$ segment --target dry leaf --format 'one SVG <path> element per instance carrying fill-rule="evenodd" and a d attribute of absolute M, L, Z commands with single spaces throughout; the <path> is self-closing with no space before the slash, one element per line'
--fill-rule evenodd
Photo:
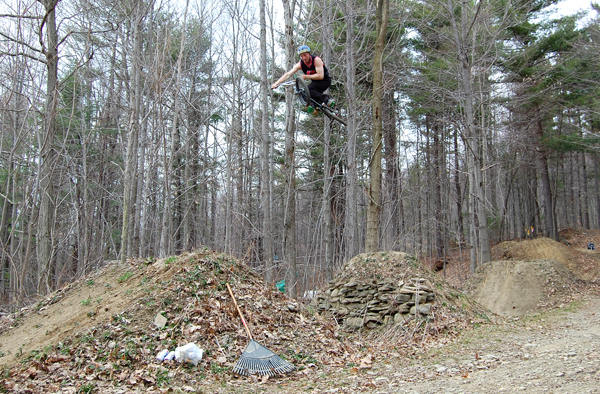
<path fill-rule="evenodd" d="M 360 360 L 360 369 L 370 368 L 372 365 L 372 357 L 371 355 L 367 355 L 367 356 Z"/>

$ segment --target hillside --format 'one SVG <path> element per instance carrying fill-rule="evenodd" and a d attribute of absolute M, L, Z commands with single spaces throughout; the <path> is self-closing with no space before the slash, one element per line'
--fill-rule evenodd
<path fill-rule="evenodd" d="M 107 393 L 115 387 L 147 391 L 158 387 L 183 386 L 197 383 L 200 376 L 204 382 L 216 382 L 241 353 L 247 342 L 247 338 L 225 284 L 230 283 L 256 339 L 272 350 L 294 360 L 297 368 L 309 363 L 329 361 L 330 354 L 342 354 L 348 346 L 339 341 L 328 325 L 317 323 L 298 302 L 288 299 L 273 287 L 268 286 L 246 266 L 225 255 L 208 252 L 197 252 L 154 262 L 136 261 L 124 265 L 111 265 L 53 294 L 7 321 L 0 340 L 1 361 L 6 368 L 12 368 L 11 373 L 25 378 L 33 392 L 52 392 L 70 387 L 79 391 L 85 387 Z M 158 363 L 154 356 L 164 348 L 172 350 L 189 342 L 197 343 L 206 353 L 201 366 Z M 165 328 L 159 328 L 154 322 L 158 313 L 166 318 Z M 3 383 L 12 390 L 25 388 L 9 380 Z M 310 361 L 301 351 L 307 347 L 311 349 Z"/>
<path fill-rule="evenodd" d="M 36 393 L 67 392 L 246 392 L 250 384 L 257 391 L 294 393 L 311 391 L 321 392 L 313 382 L 323 379 L 335 388 L 336 376 L 365 377 L 382 366 L 416 359 L 459 342 L 482 327 L 502 327 L 502 321 L 473 301 L 485 283 L 500 283 L 493 269 L 483 270 L 461 292 L 408 255 L 392 252 L 358 256 L 347 264 L 333 283 L 367 281 L 377 278 L 392 277 L 398 280 L 419 277 L 436 293 L 433 313 L 426 318 L 411 318 L 373 330 L 346 331 L 331 314 L 315 312 L 311 306 L 286 297 L 273 286 L 267 284 L 247 266 L 226 255 L 204 250 L 180 256 L 157 260 L 135 260 L 123 265 L 114 263 L 50 295 L 43 300 L 11 316 L 3 316 L 0 334 L 0 362 L 4 368 L 0 391 Z M 296 372 L 271 379 L 235 377 L 229 372 L 249 341 L 225 286 L 230 283 L 256 340 L 295 366 Z M 541 290 L 527 311 L 539 313 L 546 309 L 559 307 L 574 300 L 573 294 L 587 291 L 586 285 L 568 270 L 540 257 L 548 275 L 535 282 Z M 170 349 L 193 342 L 206 352 L 198 366 L 156 360 L 155 355 L 164 348 Z M 502 275 L 504 286 L 524 287 L 511 278 L 523 277 L 525 262 L 505 260 L 495 265 L 506 268 L 508 263 L 516 275 Z M 538 249 L 539 239 L 501 247 L 512 255 Z M 594 265 L 595 254 L 587 253 L 591 260 L 582 271 L 594 278 L 600 264 Z M 158 314 L 167 319 L 162 329 L 154 323 Z M 509 302 L 526 301 L 527 297 L 520 296 Z M 376 389 L 377 384 L 360 390 Z"/>

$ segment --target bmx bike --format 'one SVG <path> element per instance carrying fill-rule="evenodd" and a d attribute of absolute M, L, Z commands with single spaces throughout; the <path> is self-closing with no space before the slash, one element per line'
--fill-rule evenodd
<path fill-rule="evenodd" d="M 297 97 L 297 99 L 306 112 L 311 113 L 316 113 L 321 112 L 331 119 L 339 122 L 345 126 L 347 126 L 346 121 L 339 116 L 333 109 L 311 98 L 307 82 L 300 76 L 292 80 L 281 83 L 279 86 L 294 86 L 294 93 Z"/>

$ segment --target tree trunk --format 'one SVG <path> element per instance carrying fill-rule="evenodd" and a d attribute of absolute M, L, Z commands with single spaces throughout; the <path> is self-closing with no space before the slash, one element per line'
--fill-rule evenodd
<path fill-rule="evenodd" d="M 58 42 L 55 10 L 57 2 L 53 0 L 47 0 L 43 2 L 46 12 L 46 20 L 47 50 L 45 54 L 46 58 L 47 76 L 46 103 L 44 122 L 45 129 L 40 139 L 40 154 L 39 175 L 40 199 L 37 235 L 37 245 L 36 249 L 38 262 L 37 283 L 38 294 L 43 294 L 51 290 L 51 274 L 53 270 L 55 256 L 54 245 L 54 232 L 53 234 L 55 207 L 54 174 L 57 157 L 55 142 L 57 109 L 59 92 L 58 79 Z"/>
<path fill-rule="evenodd" d="M 587 164 L 586 160 L 587 158 L 585 152 L 581 152 L 580 157 L 581 162 L 580 166 L 581 170 L 581 193 L 582 219 L 583 217 L 582 226 L 585 229 L 590 229 L 589 203 L 589 198 L 587 176 Z"/>
<path fill-rule="evenodd" d="M 443 215 L 442 200 L 442 192 L 441 187 L 442 183 L 443 163 L 443 146 L 442 142 L 443 138 L 442 132 L 443 128 L 437 120 L 434 120 L 432 131 L 433 131 L 432 161 L 433 179 L 433 206 L 435 221 L 434 219 L 435 242 L 435 258 L 443 258 L 445 254 L 444 247 L 445 242 L 443 234 L 443 225 L 445 222 Z"/>
<path fill-rule="evenodd" d="M 463 205 L 462 192 L 460 178 L 460 169 L 458 137 L 458 134 L 455 130 L 453 139 L 454 145 L 454 179 L 456 194 L 456 200 L 457 220 L 458 226 L 457 233 L 457 240 L 459 244 L 463 243 L 465 234 L 464 231 L 464 224 L 462 212 L 463 211 L 462 207 Z"/>
<path fill-rule="evenodd" d="M 357 121 L 356 117 L 357 109 L 356 101 L 357 101 L 355 88 L 356 82 L 356 64 L 354 44 L 354 28 L 355 11 L 354 0 L 347 0 L 346 5 L 346 33 L 347 37 L 346 58 L 346 81 L 345 85 L 347 100 L 348 111 L 347 128 L 347 167 L 346 180 L 347 184 L 346 193 L 345 222 L 344 226 L 345 254 L 346 261 L 350 259 L 359 253 L 360 248 L 359 244 L 358 211 L 358 196 L 359 192 L 358 188 L 357 159 Z"/>
<path fill-rule="evenodd" d="M 379 219 L 381 208 L 381 184 L 382 130 L 382 100 L 384 87 L 383 86 L 383 57 L 386 41 L 387 28 L 389 16 L 389 0 L 378 0 L 376 12 L 376 30 L 377 38 L 375 46 L 373 69 L 373 97 L 372 116 L 373 120 L 372 139 L 372 154 L 369 166 L 370 168 L 370 181 L 368 193 L 367 226 L 365 244 L 365 253 L 374 252 L 378 250 L 379 246 Z"/>
<path fill-rule="evenodd" d="M 232 118 L 232 123 L 228 129 L 226 141 L 226 174 L 225 205 L 225 243 L 224 248 L 225 252 L 231 254 L 233 251 L 233 214 L 233 197 L 234 193 L 233 188 L 234 171 L 233 164 L 234 160 L 233 155 L 233 147 L 235 132 L 234 128 L 237 123 L 235 109 Z M 236 95 L 234 83 L 232 91 L 232 105 L 235 106 L 235 99 Z"/>
<path fill-rule="evenodd" d="M 473 24 L 469 19 L 468 0 L 462 0 L 460 27 L 456 21 L 453 0 L 448 0 L 447 12 L 451 15 L 451 22 L 458 54 L 460 74 L 460 92 L 463 102 L 464 119 L 465 125 L 464 135 L 470 183 L 471 197 L 473 199 L 471 215 L 472 237 L 472 247 L 477 248 L 477 253 L 472 253 L 471 270 L 475 268 L 478 262 L 483 263 L 491 261 L 491 250 L 487 225 L 487 218 L 485 210 L 485 191 L 483 183 L 482 164 L 482 139 L 480 133 L 484 132 L 477 129 L 475 122 L 475 114 L 473 106 L 474 94 L 472 79 L 472 61 L 468 47 Z"/>
<path fill-rule="evenodd" d="M 399 232 L 400 222 L 399 212 L 400 195 L 400 182 L 397 143 L 397 134 L 396 103 L 393 98 L 393 92 L 385 92 L 385 97 L 384 101 L 385 105 L 383 129 L 384 131 L 384 150 L 386 174 L 386 195 L 385 200 L 388 201 L 387 206 L 388 206 L 386 215 L 389 227 L 385 232 L 389 234 L 386 240 L 389 244 L 386 248 L 396 247 L 400 236 Z"/>
<path fill-rule="evenodd" d="M 321 203 L 324 220 L 323 233 L 325 248 L 325 278 L 327 281 L 333 278 L 334 264 L 333 212 L 332 207 L 333 202 L 332 187 L 334 180 L 335 169 L 331 161 L 331 138 L 332 122 L 328 117 L 324 123 L 324 128 L 323 165 L 323 178 L 324 176 L 322 199 Z M 332 36 L 331 27 L 333 23 L 333 17 L 332 13 L 333 6 L 329 0 L 325 0 L 326 18 L 326 25 L 323 31 L 324 51 L 324 55 L 325 59 L 331 59 L 331 46 Z M 311 283 L 311 290 L 315 285 L 314 280 L 317 278 L 313 278 L 313 283 Z"/>
<path fill-rule="evenodd" d="M 265 280 L 268 284 L 273 282 L 273 248 L 270 187 L 271 183 L 270 172 L 270 149 L 271 143 L 270 138 L 268 97 L 267 58 L 267 48 L 265 0 L 260 0 L 260 57 L 261 59 L 260 64 L 261 92 L 260 90 L 261 118 L 261 190 L 262 232 L 262 247 L 264 262 L 265 276 Z"/>
<path fill-rule="evenodd" d="M 324 174 L 324 183 L 323 188 L 322 203 L 324 219 L 324 227 L 323 232 L 325 244 L 325 279 L 328 281 L 333 278 L 334 266 L 334 250 L 333 227 L 332 194 L 333 175 L 335 170 L 332 165 L 330 156 L 331 122 L 328 118 L 325 122 L 324 139 L 324 156 L 323 160 Z"/>
<path fill-rule="evenodd" d="M 181 147 L 180 117 L 182 117 L 180 105 L 180 97 L 182 90 L 182 68 L 184 51 L 186 44 L 186 34 L 182 34 L 178 57 L 176 63 L 176 68 L 173 110 L 173 118 L 171 124 L 170 153 L 169 157 L 165 159 L 165 194 L 163 203 L 165 208 L 163 213 L 161 245 L 161 256 L 166 257 L 181 250 L 175 245 L 178 238 L 175 233 L 180 226 L 174 223 L 175 219 L 180 217 L 180 210 L 175 208 L 175 203 L 180 201 L 179 197 L 173 202 L 173 194 L 180 195 L 182 178 L 176 174 L 172 177 L 167 175 L 173 172 L 177 171 L 181 168 L 179 159 Z M 186 30 L 187 17 L 189 4 L 189 0 L 186 0 L 182 26 L 182 31 Z M 171 182 L 175 190 L 171 194 Z"/>
<path fill-rule="evenodd" d="M 128 129 L 123 192 L 124 196 L 123 201 L 123 216 L 120 255 L 122 264 L 125 262 L 130 252 L 130 240 L 129 233 L 134 212 L 134 191 L 136 179 L 137 155 L 140 127 L 141 87 L 141 73 L 142 33 L 143 31 L 142 26 L 144 18 L 141 1 L 137 1 L 135 10 L 132 16 L 134 28 L 132 66 L 133 73 L 131 82 L 129 128 Z"/>
<path fill-rule="evenodd" d="M 554 214 L 553 201 L 547 159 L 547 152 L 545 147 L 542 142 L 543 136 L 543 130 L 539 110 L 539 108 L 536 112 L 537 117 L 535 125 L 535 157 L 538 176 L 538 182 L 540 182 L 540 187 L 542 196 L 542 217 L 539 219 L 543 220 L 545 229 L 548 237 L 557 241 L 559 240 Z"/>
<path fill-rule="evenodd" d="M 286 281 L 286 293 L 294 299 L 297 295 L 297 282 L 298 278 L 297 265 L 296 230 L 296 191 L 295 168 L 295 133 L 296 129 L 295 121 L 294 98 L 291 90 L 286 90 L 286 126 L 284 167 L 285 175 L 285 193 L 284 204 L 285 208 L 284 219 L 284 260 L 287 264 Z M 283 0 L 285 20 L 286 58 L 287 60 L 286 69 L 291 69 L 295 59 L 295 47 L 293 37 L 293 19 L 295 4 L 295 0 Z"/>
<path fill-rule="evenodd" d="M 9 296 L 11 292 L 10 281 L 6 278 L 12 278 L 16 273 L 11 269 L 9 249 L 10 251 L 10 235 L 12 227 L 12 212 L 13 205 L 10 198 L 13 194 L 12 191 L 13 187 L 12 174 L 14 168 L 12 150 L 7 161 L 6 173 L 6 177 L 2 186 L 0 198 L 2 198 L 2 208 L 0 218 L 0 265 L 1 269 L 0 286 L 0 303 L 6 302 L 10 301 Z"/>

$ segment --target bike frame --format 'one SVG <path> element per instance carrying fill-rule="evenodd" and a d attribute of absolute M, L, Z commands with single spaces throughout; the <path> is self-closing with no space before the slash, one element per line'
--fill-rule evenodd
<path fill-rule="evenodd" d="M 297 97 L 297 99 L 304 108 L 307 109 L 311 107 L 323 113 L 331 119 L 339 122 L 345 126 L 348 124 L 332 110 L 332 109 L 321 103 L 319 103 L 310 97 L 310 91 L 306 82 L 302 77 L 296 77 L 296 79 L 284 82 L 279 85 L 282 86 L 294 86 L 294 93 Z"/>

